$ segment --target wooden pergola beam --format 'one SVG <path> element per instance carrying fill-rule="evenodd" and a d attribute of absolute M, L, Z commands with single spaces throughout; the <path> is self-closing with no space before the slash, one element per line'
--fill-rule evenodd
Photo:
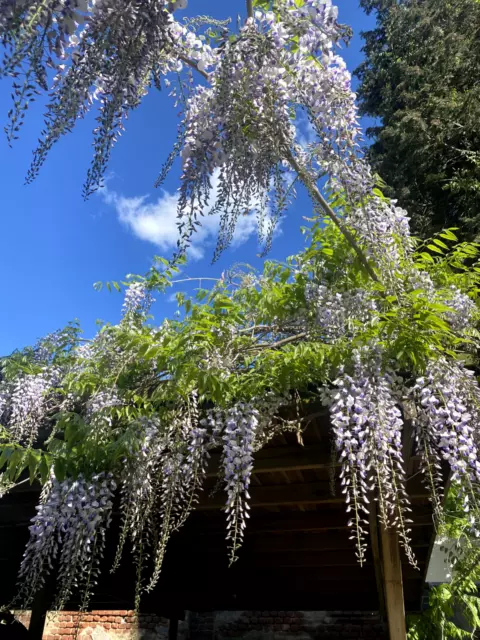
<path fill-rule="evenodd" d="M 328 469 L 332 467 L 332 462 L 331 453 L 325 451 L 325 445 L 311 445 L 303 446 L 298 445 L 294 446 L 273 447 L 264 449 L 255 454 L 254 459 L 254 474 L 276 473 L 297 471 Z M 221 453 L 213 453 L 210 460 L 207 473 L 207 477 L 216 477 L 221 461 Z M 340 467 L 341 463 L 335 462 L 333 466 Z M 411 459 L 412 463 L 418 458 L 414 455 Z"/>
<path fill-rule="evenodd" d="M 345 501 L 339 482 L 335 495 L 331 495 L 330 483 L 327 481 L 299 484 L 287 484 L 268 486 L 252 486 L 250 490 L 251 497 L 250 506 L 255 507 L 289 506 L 313 504 L 330 505 L 343 505 Z M 420 476 L 416 476 L 407 485 L 411 501 L 425 500 L 429 497 Z M 225 497 L 223 493 L 218 493 L 213 496 L 204 496 L 196 509 L 200 511 L 204 510 L 221 509 L 225 504 Z"/>
<path fill-rule="evenodd" d="M 321 469 L 329 469 L 332 465 L 331 455 L 325 451 L 325 447 L 317 445 L 309 446 L 299 446 L 278 447 L 262 450 L 257 453 L 254 458 L 254 473 L 259 474 L 298 471 Z M 213 454 L 210 460 L 207 476 L 216 478 L 221 459 L 221 454 Z M 341 465 L 334 463 L 336 467 Z"/>
<path fill-rule="evenodd" d="M 404 597 L 402 568 L 398 532 L 381 524 L 379 528 L 381 541 L 382 555 L 382 561 L 379 566 L 383 579 L 384 594 L 390 640 L 406 640 L 407 636 L 406 631 L 405 606 Z M 412 457 L 414 442 L 411 408 L 407 402 L 403 408 L 405 420 L 403 434 L 403 457 L 407 478 L 413 472 Z"/>

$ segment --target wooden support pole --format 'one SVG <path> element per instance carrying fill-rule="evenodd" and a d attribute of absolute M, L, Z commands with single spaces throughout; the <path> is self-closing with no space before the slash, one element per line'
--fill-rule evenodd
<path fill-rule="evenodd" d="M 170 618 L 169 623 L 168 639 L 171 640 L 177 640 L 178 632 L 178 619 L 176 618 Z"/>
<path fill-rule="evenodd" d="M 384 620 L 386 615 L 384 581 L 383 568 L 380 549 L 380 545 L 376 506 L 374 501 L 371 505 L 369 517 L 369 521 L 371 544 L 375 573 L 376 582 L 379 605 L 379 613 Z"/>
<path fill-rule="evenodd" d="M 390 640 L 407 640 L 403 588 L 402 571 L 399 546 L 398 535 L 394 530 L 380 526 L 381 535 L 386 606 Z"/>
<path fill-rule="evenodd" d="M 49 606 L 51 599 L 48 587 L 44 586 L 36 595 L 32 604 L 31 616 L 28 630 L 31 640 L 42 640 Z"/>

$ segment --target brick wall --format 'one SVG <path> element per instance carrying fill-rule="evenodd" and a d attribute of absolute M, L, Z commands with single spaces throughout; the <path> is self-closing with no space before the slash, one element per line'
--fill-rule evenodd
<path fill-rule="evenodd" d="M 377 613 L 359 612 L 307 612 L 285 611 L 247 611 L 229 612 L 217 612 L 197 613 L 189 612 L 185 621 L 179 623 L 179 640 L 306 640 L 387 640 L 389 636 Z M 43 640 L 74 640 L 76 627 L 78 627 L 78 640 L 166 640 L 168 636 L 168 620 L 154 614 L 142 613 L 136 618 L 133 611 L 107 611 L 100 610 L 81 614 L 75 611 L 65 611 L 48 614 Z M 29 612 L 16 612 L 16 616 L 28 627 L 30 616 Z"/>
<path fill-rule="evenodd" d="M 110 611 L 104 610 L 97 610 L 84 613 L 73 611 L 50 612 L 47 616 L 43 640 L 74 640 L 76 628 L 78 631 L 77 640 L 106 640 L 110 638 L 116 640 L 129 640 L 133 638 L 143 640 L 164 640 L 168 638 L 168 632 L 169 620 L 155 614 L 141 613 L 136 617 L 133 611 L 125 610 Z M 30 620 L 30 612 L 16 612 L 16 616 L 27 628 Z M 179 638 L 183 637 L 183 627 L 180 623 Z"/>
<path fill-rule="evenodd" d="M 229 640 L 242 638 L 248 640 L 310 640 L 320 638 L 324 640 L 388 640 L 388 634 L 377 613 L 359 612 L 305 612 L 283 611 L 243 611 L 241 612 L 220 612 L 200 614 L 191 614 L 190 623 L 190 640 Z"/>

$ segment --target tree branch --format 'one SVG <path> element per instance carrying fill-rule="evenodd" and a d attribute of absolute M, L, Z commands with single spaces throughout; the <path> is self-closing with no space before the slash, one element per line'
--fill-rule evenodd
<path fill-rule="evenodd" d="M 251 347 L 247 350 L 263 349 L 268 348 L 274 349 L 278 348 L 295 341 L 303 339 L 307 337 L 307 332 L 302 332 L 302 333 L 291 336 L 283 339 L 277 342 L 264 344 L 258 344 Z"/>
<path fill-rule="evenodd" d="M 361 263 L 371 278 L 377 283 L 379 280 L 375 272 L 369 263 L 366 256 L 349 230 L 343 223 L 323 197 L 320 191 L 306 169 L 301 166 L 287 146 L 287 158 L 290 164 L 299 176 L 301 180 L 309 192 L 312 198 L 323 210 L 339 229 L 353 249 L 357 255 Z"/>
<path fill-rule="evenodd" d="M 249 18 L 253 18 L 254 14 L 253 9 L 253 0 L 246 0 L 247 6 L 247 17 Z"/>
<path fill-rule="evenodd" d="M 186 64 L 194 69 L 207 80 L 209 79 L 209 74 L 204 71 L 199 69 L 196 62 L 188 58 L 182 54 L 178 54 L 179 59 L 183 61 Z"/>

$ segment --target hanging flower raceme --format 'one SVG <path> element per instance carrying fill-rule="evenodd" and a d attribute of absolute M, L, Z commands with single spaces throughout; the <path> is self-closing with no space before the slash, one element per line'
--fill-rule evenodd
<path fill-rule="evenodd" d="M 115 487 L 113 479 L 107 474 L 100 474 L 87 479 L 81 473 L 76 480 L 70 478 L 60 482 L 53 476 L 45 487 L 40 505 L 30 527 L 30 536 L 19 573 L 19 592 L 18 599 L 25 608 L 29 606 L 35 593 L 45 582 L 45 575 L 57 570 L 57 588 L 55 608 L 61 609 L 77 587 L 87 599 L 99 571 L 99 561 L 103 553 L 105 541 L 105 533 L 110 524 L 113 494 Z"/>
<path fill-rule="evenodd" d="M 430 363 L 424 376 L 417 380 L 413 392 L 417 407 L 417 415 L 414 422 L 419 450 L 423 458 L 423 468 L 430 491 L 436 504 L 440 503 L 441 489 L 440 461 L 444 460 L 448 463 L 452 472 L 452 481 L 461 485 L 466 511 L 472 511 L 472 517 L 478 521 L 480 510 L 477 503 L 477 489 L 480 483 L 480 465 L 477 442 L 477 427 L 480 416 L 480 389 L 473 373 L 458 363 L 452 363 L 443 358 Z"/>
<path fill-rule="evenodd" d="M 27 178 L 29 182 L 35 178 L 53 144 L 65 133 L 72 129 L 77 119 L 83 117 L 97 100 L 99 105 L 98 125 L 95 130 L 94 157 L 84 188 L 86 197 L 100 186 L 113 144 L 121 133 L 128 113 L 139 104 L 153 83 L 159 88 L 161 76 L 171 71 L 181 71 L 181 58 L 190 58 L 206 69 L 213 63 L 215 56 L 209 46 L 186 27 L 175 21 L 171 11 L 181 7 L 181 3 L 174 7 L 166 0 L 47 0 L 39 4 L 30 2 L 13 3 L 8 0 L 0 0 L 0 34 L 9 51 L 3 66 L 3 74 L 18 77 L 25 74 L 23 85 L 14 81 L 15 104 L 10 114 L 9 139 L 15 138 L 33 94 L 49 88 L 48 68 L 56 70 L 51 101 L 47 107 L 46 125 Z"/>
<path fill-rule="evenodd" d="M 227 537 L 230 547 L 230 561 L 234 562 L 237 557 L 237 552 L 243 541 L 246 520 L 249 516 L 249 489 L 253 467 L 253 461 L 254 443 L 259 423 L 257 411 L 251 406 L 246 404 L 238 404 L 227 412 L 225 418 L 225 426 L 222 438 L 223 445 L 222 469 L 227 495 L 227 501 L 225 509 L 227 516 Z"/>
<path fill-rule="evenodd" d="M 360 289 L 335 292 L 325 285 L 309 284 L 305 291 L 307 304 L 315 310 L 316 318 L 323 340 L 332 341 L 350 335 L 359 322 L 362 326 L 371 319 L 373 314 L 377 309 L 377 303 L 371 292 Z"/>
<path fill-rule="evenodd" d="M 7 75 L 14 78 L 13 87 L 14 105 L 9 115 L 10 124 L 6 129 L 9 143 L 16 138 L 29 104 L 38 92 L 48 90 L 48 69 L 59 69 L 66 56 L 66 50 L 75 37 L 74 33 L 85 20 L 85 13 L 89 7 L 89 0 L 44 0 L 40 2 L 29 0 L 18 2 L 10 0 L 0 0 L 0 38 L 7 50 L 0 72 L 0 76 Z M 20 83 L 16 81 L 23 75 L 25 79 Z"/>
<path fill-rule="evenodd" d="M 472 319 L 474 314 L 477 310 L 475 303 L 469 297 L 469 296 L 463 293 L 455 286 L 450 286 L 447 299 L 445 302 L 452 310 L 445 314 L 447 320 L 451 325 L 454 331 L 460 332 L 472 325 Z"/>
<path fill-rule="evenodd" d="M 48 105 L 47 118 L 47 127 L 35 155 L 28 177 L 29 182 L 35 178 L 52 145 L 86 113 L 93 99 L 99 99 L 101 104 L 98 126 L 95 131 L 94 157 L 85 186 L 85 194 L 89 195 L 100 184 L 113 144 L 123 128 L 123 121 L 130 110 L 138 105 L 152 81 L 157 81 L 161 63 L 173 43 L 170 28 L 172 18 L 168 11 L 164 0 L 149 0 L 140 2 L 136 0 L 103 0 L 94 4 L 88 22 L 76 38 L 74 50 L 70 55 L 72 63 L 65 71 L 61 70 L 57 77 L 53 101 Z"/>
<path fill-rule="evenodd" d="M 156 515 L 155 508 L 157 498 L 156 489 L 158 484 L 156 477 L 161 464 L 160 460 L 167 446 L 167 440 L 160 435 L 160 421 L 155 418 L 144 418 L 139 420 L 139 431 L 138 440 L 140 444 L 139 450 L 132 452 L 132 457 L 126 460 L 120 489 L 121 499 L 120 503 L 121 523 L 120 536 L 112 571 L 116 570 L 119 566 L 126 541 L 130 539 L 137 570 L 136 599 L 136 608 L 138 608 L 143 585 L 142 574 L 146 558 L 152 545 L 153 521 Z"/>
<path fill-rule="evenodd" d="M 137 282 L 129 285 L 126 290 L 122 311 L 123 315 L 126 316 L 133 314 L 138 314 L 145 316 L 148 312 L 154 300 L 151 294 L 143 283 Z"/>
<path fill-rule="evenodd" d="M 354 357 L 355 361 L 353 376 L 342 370 L 334 384 L 336 388 L 330 410 L 337 448 L 342 463 L 341 480 L 347 504 L 347 511 L 352 512 L 352 517 L 349 523 L 352 528 L 352 537 L 355 541 L 357 557 L 361 565 L 365 561 L 366 539 L 368 528 L 369 501 L 373 496 L 378 506 L 379 517 L 385 527 L 393 527 L 397 530 L 410 562 L 416 564 L 410 545 L 409 513 L 411 509 L 406 491 L 406 483 L 402 452 L 402 434 L 403 424 L 396 391 L 397 382 L 393 374 L 382 370 L 377 358 L 357 352 Z"/>
<path fill-rule="evenodd" d="M 156 513 L 154 525 L 158 532 L 156 546 L 153 551 L 154 568 L 152 576 L 146 588 L 150 592 L 158 582 L 168 541 L 172 533 L 182 527 L 198 501 L 198 497 L 204 482 L 211 443 L 211 435 L 200 424 L 196 393 L 190 397 L 184 412 L 178 414 L 169 428 L 164 452 L 159 456 L 154 485 Z"/>
<path fill-rule="evenodd" d="M 248 23 L 234 42 L 227 42 L 222 56 L 211 77 L 211 87 L 200 87 L 189 102 L 185 118 L 185 140 L 182 152 L 183 171 L 179 205 L 181 239 L 178 251 L 185 250 L 205 208 L 210 205 L 212 212 L 222 212 L 216 256 L 231 243 L 238 217 L 255 209 L 263 222 L 266 212 L 266 200 L 271 189 L 277 192 L 277 200 L 282 201 L 285 188 L 279 165 L 284 145 L 291 142 L 294 130 L 288 111 L 289 97 L 285 81 L 286 71 L 279 63 L 277 50 L 274 43 L 260 34 L 252 23 Z M 214 174 L 219 178 L 214 202 L 210 201 L 211 179 Z"/>
<path fill-rule="evenodd" d="M 0 396 L 0 417 L 10 433 L 13 440 L 20 442 L 27 442 L 31 444 L 36 441 L 40 428 L 44 423 L 47 414 L 51 406 L 52 393 L 61 380 L 61 371 L 55 367 L 45 367 L 41 374 L 19 375 L 15 381 L 6 384 Z M 3 406 L 3 419 L 2 416 L 2 404 Z"/>

